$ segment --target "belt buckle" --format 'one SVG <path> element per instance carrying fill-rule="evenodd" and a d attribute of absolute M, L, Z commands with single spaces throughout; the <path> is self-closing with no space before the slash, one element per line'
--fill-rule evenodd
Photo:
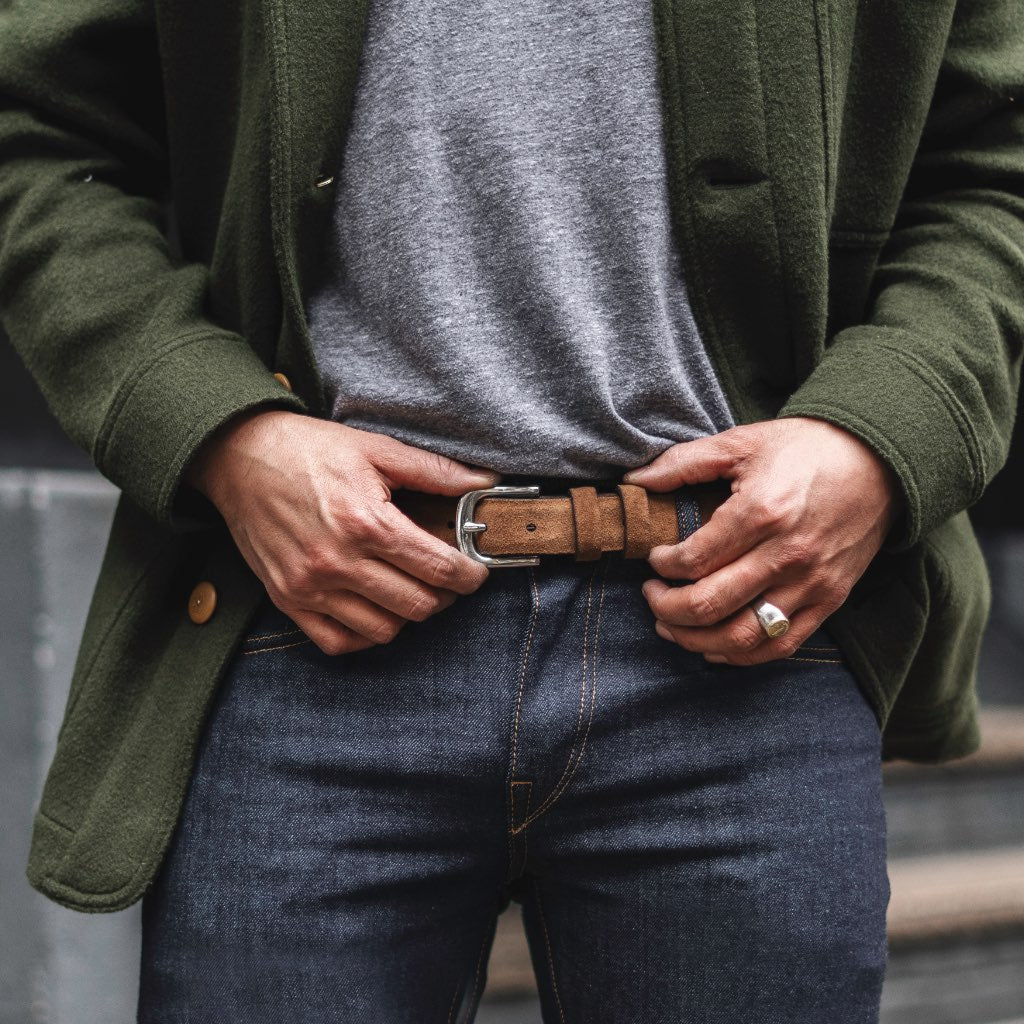
<path fill-rule="evenodd" d="M 460 497 L 456 510 L 455 525 L 455 535 L 459 550 L 475 560 L 491 568 L 536 566 L 541 562 L 538 555 L 493 557 L 478 551 L 475 544 L 474 534 L 486 531 L 486 524 L 477 522 L 472 519 L 478 501 L 485 497 L 504 497 L 509 498 L 538 496 L 540 492 L 540 485 L 499 485 L 489 488 L 471 490 Z"/>

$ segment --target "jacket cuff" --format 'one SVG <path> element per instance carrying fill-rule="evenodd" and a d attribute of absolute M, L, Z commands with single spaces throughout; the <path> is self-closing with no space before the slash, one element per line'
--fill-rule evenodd
<path fill-rule="evenodd" d="M 192 487 L 182 485 L 185 470 L 207 438 L 236 415 L 261 405 L 308 413 L 306 404 L 277 381 L 245 340 L 235 333 L 203 331 L 176 338 L 127 378 L 114 396 L 91 456 L 101 473 L 122 489 L 128 497 L 164 525 L 177 532 L 213 525 L 218 519 L 212 505 Z"/>
<path fill-rule="evenodd" d="M 966 412 L 949 385 L 924 361 L 908 349 L 913 343 L 902 330 L 859 324 L 838 334 L 816 368 L 779 411 L 779 417 L 804 416 L 828 421 L 858 436 L 894 471 L 902 490 L 904 512 L 887 537 L 884 549 L 898 552 L 909 548 L 934 527 L 976 501 L 983 488 L 984 475 L 979 443 Z"/>

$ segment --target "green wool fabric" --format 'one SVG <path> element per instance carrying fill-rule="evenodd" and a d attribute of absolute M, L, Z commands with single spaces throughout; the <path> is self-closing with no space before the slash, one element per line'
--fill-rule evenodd
<path fill-rule="evenodd" d="M 303 305 L 335 204 L 330 176 L 339 165 L 356 85 L 366 12 L 359 0 L 243 0 L 228 6 L 191 0 L 10 0 L 0 5 L 0 312 L 8 332 L 63 426 L 122 492 L 78 656 L 67 710 L 37 816 L 28 873 L 33 886 L 64 905 L 91 912 L 121 909 L 139 898 L 152 881 L 177 821 L 197 746 L 216 687 L 263 593 L 214 509 L 182 481 L 185 469 L 210 434 L 243 410 L 263 406 L 327 416 Z M 881 723 L 885 756 L 935 762 L 965 755 L 979 744 L 974 670 L 989 599 L 984 564 L 965 512 L 1007 458 L 1024 338 L 1024 25 L 1019 0 L 654 0 L 672 220 L 698 325 L 734 412 L 742 423 L 789 415 L 822 418 L 856 433 L 894 469 L 906 512 L 829 625 Z M 189 592 L 200 579 L 214 583 L 219 601 L 210 622 L 196 626 L 185 614 Z M 292 393 L 273 380 L 274 370 L 288 374 Z"/>

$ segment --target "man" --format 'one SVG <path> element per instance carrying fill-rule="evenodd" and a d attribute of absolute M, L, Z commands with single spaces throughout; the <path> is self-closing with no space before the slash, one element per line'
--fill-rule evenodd
<path fill-rule="evenodd" d="M 275 0 L 237 5 L 39 0 L 0 13 L 0 300 L 9 332 L 66 428 L 123 490 L 36 825 L 28 877 L 45 894 L 78 910 L 115 910 L 147 894 L 139 1020 L 471 1020 L 497 914 L 510 898 L 522 902 L 547 1021 L 876 1020 L 884 962 L 885 870 L 879 758 L 951 759 L 978 745 L 973 669 L 988 602 L 983 567 L 965 513 L 1006 458 L 1024 328 L 1024 34 L 1013 0 L 878 4 L 692 3 L 456 6 Z M 540 486 L 544 498 L 469 495 L 499 483 Z"/>

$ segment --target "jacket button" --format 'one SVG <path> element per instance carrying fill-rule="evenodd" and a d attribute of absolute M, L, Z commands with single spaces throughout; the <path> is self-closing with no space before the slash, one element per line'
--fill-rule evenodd
<path fill-rule="evenodd" d="M 192 622 L 198 624 L 204 624 L 209 620 L 215 611 L 217 600 L 217 593 L 213 584 L 208 581 L 200 581 L 192 591 L 188 603 L 188 615 Z"/>
<path fill-rule="evenodd" d="M 292 386 L 288 377 L 284 374 L 280 372 L 277 372 L 272 375 L 287 391 L 292 391 Z"/>

